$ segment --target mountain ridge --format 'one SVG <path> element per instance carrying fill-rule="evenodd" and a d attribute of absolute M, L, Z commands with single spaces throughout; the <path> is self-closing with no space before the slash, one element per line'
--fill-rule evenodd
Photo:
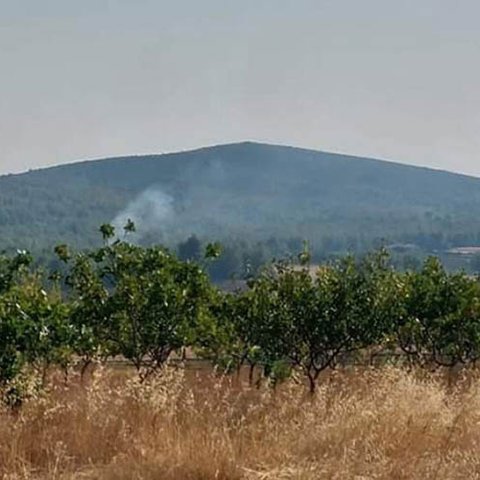
<path fill-rule="evenodd" d="M 236 238 L 262 242 L 272 238 L 282 241 L 302 236 L 324 250 L 361 249 L 379 243 L 380 239 L 425 245 L 429 248 L 442 248 L 480 243 L 480 223 L 475 212 L 480 211 L 480 178 L 456 173 L 384 160 L 248 141 L 163 154 L 141 155 L 89 160 L 50 167 L 0 177 L 0 248 L 18 247 L 36 250 L 51 247 L 53 243 L 68 242 L 81 248 L 96 242 L 98 225 L 107 222 L 121 223 L 128 215 L 136 217 L 143 241 L 173 244 L 192 234 L 219 240 Z"/>
<path fill-rule="evenodd" d="M 468 178 L 480 179 L 480 175 L 476 175 L 440 168 L 423 165 L 416 165 L 409 163 L 404 163 L 396 160 L 358 155 L 338 151 L 322 150 L 318 150 L 314 148 L 302 147 L 294 145 L 273 143 L 250 140 L 233 142 L 208 145 L 180 150 L 158 153 L 153 152 L 147 153 L 135 154 L 115 155 L 104 157 L 97 157 L 86 159 L 80 159 L 58 164 L 49 165 L 13 173 L 6 173 L 0 174 L 0 178 L 27 175 L 32 173 L 41 172 L 48 170 L 67 168 L 73 166 L 78 166 L 121 160 L 129 160 L 142 159 L 146 157 L 159 157 L 187 154 L 192 154 L 215 149 L 226 148 L 238 146 L 252 146 L 269 147 L 296 150 L 300 152 L 322 154 L 341 157 L 358 161 L 376 162 L 390 164 L 409 168 L 418 169 L 455 175 Z"/>

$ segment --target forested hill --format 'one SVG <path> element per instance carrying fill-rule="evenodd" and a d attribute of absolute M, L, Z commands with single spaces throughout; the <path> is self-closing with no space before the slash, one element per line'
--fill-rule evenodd
<path fill-rule="evenodd" d="M 201 237 L 284 240 L 306 238 L 326 249 L 355 248 L 383 238 L 390 242 L 423 243 L 432 247 L 472 244 L 480 241 L 480 179 L 444 172 L 375 160 L 288 147 L 249 143 L 240 143 L 171 154 L 116 158 L 85 162 L 0 177 L 0 247 L 44 248 L 58 242 L 69 242 L 81 247 L 96 241 L 98 225 L 113 221 L 119 225 L 129 216 L 137 222 L 140 241 L 175 242 L 194 232 Z"/>

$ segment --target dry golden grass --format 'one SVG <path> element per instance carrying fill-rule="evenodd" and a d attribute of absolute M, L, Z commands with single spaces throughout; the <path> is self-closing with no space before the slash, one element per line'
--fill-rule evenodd
<path fill-rule="evenodd" d="M 457 380 L 453 386 L 438 376 L 412 373 L 388 367 L 376 370 L 350 371 L 328 375 L 314 399 L 305 394 L 305 388 L 293 381 L 274 391 L 267 388 L 258 390 L 239 385 L 235 380 L 201 373 L 194 379 L 177 370 L 169 370 L 151 385 L 141 385 L 117 372 L 99 370 L 87 385 L 57 386 L 45 395 L 30 400 L 15 414 L 5 411 L 0 416 L 0 476 L 4 479 L 136 479 L 189 480 L 386 479 L 480 479 L 480 380 L 471 377 Z"/>

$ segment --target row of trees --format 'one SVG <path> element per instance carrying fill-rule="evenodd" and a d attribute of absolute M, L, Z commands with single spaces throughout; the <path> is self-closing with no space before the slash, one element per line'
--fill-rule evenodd
<path fill-rule="evenodd" d="M 120 357 L 130 362 L 137 370 L 141 380 L 145 380 L 164 366 L 172 353 L 189 349 L 230 371 L 248 365 L 252 374 L 256 366 L 261 367 L 265 377 L 277 382 L 295 370 L 303 373 L 308 381 L 310 392 L 314 392 L 322 371 L 357 358 L 372 360 L 379 354 L 398 355 L 412 363 L 447 366 L 474 364 L 480 355 L 480 283 L 463 273 L 448 273 L 437 259 L 430 257 L 419 271 L 398 272 L 392 268 L 387 253 L 380 251 L 360 259 L 348 257 L 313 268 L 309 267 L 309 254 L 306 249 L 296 260 L 268 265 L 243 291 L 228 293 L 221 291 L 210 282 L 205 270 L 221 254 L 219 245 L 208 245 L 204 257 L 196 262 L 179 260 L 174 254 L 159 246 L 142 247 L 128 243 L 128 234 L 136 228 L 130 221 L 125 227 L 125 240 L 115 240 L 114 228 L 105 224 L 101 229 L 104 240 L 103 247 L 76 253 L 63 244 L 54 249 L 63 267 L 53 272 L 42 272 L 32 267 L 32 257 L 21 251 L 14 257 L 0 257 L 0 387 L 7 392 L 26 368 L 46 373 L 52 365 L 66 370 L 78 362 L 84 372 L 91 363 Z"/>

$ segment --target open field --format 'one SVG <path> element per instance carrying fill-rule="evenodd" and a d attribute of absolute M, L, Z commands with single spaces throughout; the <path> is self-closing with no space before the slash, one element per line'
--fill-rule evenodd
<path fill-rule="evenodd" d="M 292 380 L 276 389 L 268 388 L 252 389 L 236 377 L 220 377 L 204 371 L 187 371 L 171 368 L 150 385 L 140 385 L 123 370 L 99 370 L 82 386 L 73 378 L 67 386 L 58 379 L 49 391 L 31 399 L 17 412 L 2 411 L 0 418 L 0 479 L 135 479 L 236 480 L 303 479 L 480 479 L 480 378 L 473 373 L 448 379 L 440 375 L 385 367 L 377 369 L 352 369 L 326 374 L 314 398 L 307 394 L 305 387 Z"/>

